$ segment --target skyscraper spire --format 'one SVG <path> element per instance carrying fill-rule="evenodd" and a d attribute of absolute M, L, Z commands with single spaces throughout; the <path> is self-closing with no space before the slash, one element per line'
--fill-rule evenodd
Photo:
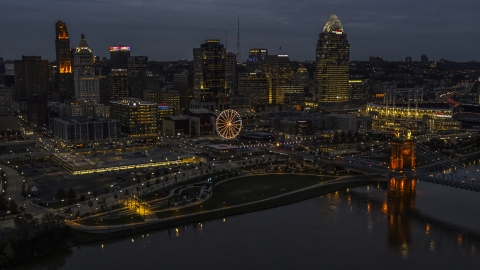
<path fill-rule="evenodd" d="M 239 16 L 239 12 L 238 15 L 238 22 L 237 27 L 238 25 L 237 36 L 237 53 L 236 51 L 237 57 L 237 62 L 241 62 L 242 57 L 241 59 L 240 46 L 240 29 Z"/>
<path fill-rule="evenodd" d="M 228 52 L 228 29 L 229 28 L 225 27 L 225 47 L 227 54 Z"/>

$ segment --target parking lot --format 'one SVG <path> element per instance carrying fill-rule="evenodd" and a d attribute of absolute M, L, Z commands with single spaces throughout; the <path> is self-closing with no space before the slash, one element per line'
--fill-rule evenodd
<path fill-rule="evenodd" d="M 24 176 L 30 188 L 36 186 L 38 190 L 37 198 L 43 201 L 52 201 L 56 194 L 58 189 L 62 188 L 66 191 L 71 188 L 75 190 L 77 197 L 84 193 L 87 197 L 89 192 L 91 197 L 95 192 L 99 195 L 105 192 L 105 188 L 109 188 L 113 185 L 119 186 L 122 188 L 133 184 L 133 180 L 134 176 L 126 172 L 119 173 L 107 172 L 102 174 L 72 175 L 59 167 L 55 167 L 52 163 L 38 163 L 34 166 L 22 166 L 20 167 L 24 173 Z"/>
<path fill-rule="evenodd" d="M 121 189 L 131 186 L 137 183 L 138 178 L 144 178 L 145 169 L 135 170 L 143 175 L 133 175 L 134 170 L 128 171 L 109 172 L 81 175 L 72 175 L 51 162 L 39 162 L 34 165 L 28 164 L 19 166 L 29 187 L 29 192 L 34 185 L 38 190 L 38 194 L 35 198 L 45 201 L 53 201 L 59 188 L 63 188 L 67 192 L 71 187 L 75 192 L 78 198 L 82 193 L 86 196 L 94 197 L 95 191 L 97 195 L 104 194 L 107 190 L 109 193 L 112 186 L 117 186 Z M 183 171 L 194 166 L 192 163 L 190 166 L 185 165 L 176 167 L 169 167 L 168 173 Z M 165 175 L 164 174 L 165 167 L 160 168 L 161 176 Z M 152 167 L 152 172 L 156 169 Z"/>

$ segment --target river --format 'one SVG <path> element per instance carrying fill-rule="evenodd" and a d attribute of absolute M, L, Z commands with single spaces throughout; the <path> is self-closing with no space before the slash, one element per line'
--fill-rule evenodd
<path fill-rule="evenodd" d="M 479 193 L 427 183 L 414 182 L 415 193 L 404 196 L 392 196 L 386 185 L 374 185 L 345 190 L 283 207 L 178 227 L 167 230 L 159 230 L 129 238 L 71 248 L 36 260 L 14 269 L 210 269 L 315 269 L 321 268 L 334 269 L 477 269 L 480 264 L 480 222 Z"/>

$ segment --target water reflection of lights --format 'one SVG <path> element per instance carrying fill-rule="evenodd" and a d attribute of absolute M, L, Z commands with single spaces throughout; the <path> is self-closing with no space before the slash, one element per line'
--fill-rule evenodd
<path fill-rule="evenodd" d="M 405 241 L 403 242 L 402 243 L 402 249 L 401 254 L 402 252 L 402 257 L 403 259 L 407 259 L 408 257 L 408 249 L 409 247 L 407 242 Z"/>
<path fill-rule="evenodd" d="M 388 212 L 388 206 L 386 202 L 383 202 L 382 205 L 382 212 L 385 214 L 389 213 Z"/>
<path fill-rule="evenodd" d="M 433 250 L 431 251 L 435 250 L 435 242 L 433 241 L 431 241 L 430 246 L 430 250 Z"/>
<path fill-rule="evenodd" d="M 426 226 L 426 234 L 428 235 L 430 232 L 430 224 L 427 223 Z"/>

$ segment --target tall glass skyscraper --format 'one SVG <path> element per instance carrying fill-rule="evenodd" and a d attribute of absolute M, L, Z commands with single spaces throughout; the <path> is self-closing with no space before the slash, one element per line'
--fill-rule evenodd
<path fill-rule="evenodd" d="M 348 105 L 349 101 L 349 53 L 350 49 L 347 38 L 341 23 L 337 16 L 332 14 L 327 21 L 323 29 L 323 33 L 320 33 L 318 42 L 316 46 L 316 59 L 317 63 L 316 76 L 317 97 L 320 109 L 335 110 L 341 109 Z"/>
<path fill-rule="evenodd" d="M 114 71 L 127 71 L 128 67 L 128 60 L 130 56 L 131 47 L 129 46 L 120 45 L 118 46 L 111 46 L 110 49 L 111 69 Z"/>
<path fill-rule="evenodd" d="M 226 58 L 226 51 L 224 47 L 217 38 L 204 41 L 206 42 L 200 45 L 200 48 L 193 48 L 194 74 L 194 99 L 198 101 L 203 101 L 221 98 L 226 95 L 225 90 Z"/>

